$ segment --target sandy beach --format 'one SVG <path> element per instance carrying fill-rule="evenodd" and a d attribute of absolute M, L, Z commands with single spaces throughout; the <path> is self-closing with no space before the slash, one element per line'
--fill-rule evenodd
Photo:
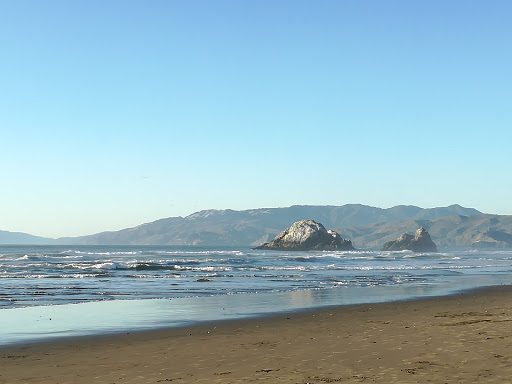
<path fill-rule="evenodd" d="M 289 383 L 512 383 L 512 287 L 495 287 L 450 296 L 392 303 L 355 305 L 276 315 L 267 318 L 214 322 L 198 326 L 116 335 L 69 339 L 28 345 L 19 345 L 0 349 L 0 383 L 199 383 L 250 383 L 254 382 Z"/>

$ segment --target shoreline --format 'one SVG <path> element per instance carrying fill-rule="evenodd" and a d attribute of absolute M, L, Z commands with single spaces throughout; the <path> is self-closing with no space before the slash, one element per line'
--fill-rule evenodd
<path fill-rule="evenodd" d="M 456 294 L 388 302 L 319 307 L 271 314 L 252 318 L 210 321 L 188 326 L 104 335 L 74 337 L 0 347 L 0 381 L 9 383 L 28 382 L 91 383 L 151 383 L 172 381 L 178 383 L 211 382 L 234 383 L 256 381 L 305 383 L 346 382 L 399 382 L 403 383 L 450 382 L 507 382 L 512 374 L 512 286 L 495 286 L 468 290 Z"/>
<path fill-rule="evenodd" d="M 469 290 L 498 285 L 508 285 L 509 279 L 497 279 L 492 276 L 479 276 L 477 281 L 473 278 L 459 278 L 445 281 L 441 284 L 432 284 L 401 286 L 338 287 L 322 289 L 309 289 L 290 291 L 205 296 L 182 298 L 127 300 L 108 300 L 56 305 L 0 309 L 0 347 L 79 337 L 92 337 L 129 332 L 140 332 L 204 324 L 214 321 L 271 317 L 275 315 L 334 307 L 343 307 L 358 304 L 395 302 L 450 295 Z"/>

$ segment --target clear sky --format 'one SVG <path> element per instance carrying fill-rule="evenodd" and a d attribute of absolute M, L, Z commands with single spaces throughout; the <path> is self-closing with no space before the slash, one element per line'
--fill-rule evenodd
<path fill-rule="evenodd" d="M 50 237 L 73 236 L 120 229 L 170 216 L 185 216 L 202 209 L 281 207 L 296 204 L 335 205 L 358 203 L 386 208 L 403 203 L 432 208 L 456 203 L 490 213 L 512 214 L 511 146 L 512 142 L 512 1 L 431 0 L 309 0 L 181 0 L 73 0 L 0 0 L 0 229 Z"/>

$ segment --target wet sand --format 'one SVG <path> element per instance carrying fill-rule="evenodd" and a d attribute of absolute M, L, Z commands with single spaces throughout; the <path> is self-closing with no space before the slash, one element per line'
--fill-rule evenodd
<path fill-rule="evenodd" d="M 451 296 L 392 303 L 355 305 L 276 315 L 268 318 L 214 322 L 197 326 L 127 334 L 70 339 L 34 344 L 0 348 L 0 383 L 9 383 L 208 383 L 375 383 L 512 383 L 512 287 L 496 287 Z"/>

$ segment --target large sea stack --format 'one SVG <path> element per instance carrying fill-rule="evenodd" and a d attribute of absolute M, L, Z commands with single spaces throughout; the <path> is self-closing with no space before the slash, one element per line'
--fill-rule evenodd
<path fill-rule="evenodd" d="M 285 250 L 301 251 L 320 250 L 324 250 L 328 251 L 337 250 L 353 250 L 354 248 L 350 240 L 343 239 L 338 233 L 332 230 L 326 230 L 323 225 L 312 220 L 302 220 L 292 224 L 289 228 L 285 230 L 275 237 L 271 242 L 262 244 L 254 249 Z"/>
<path fill-rule="evenodd" d="M 416 252 L 437 252 L 436 244 L 432 241 L 430 236 L 426 229 L 422 227 L 415 232 L 414 236 L 406 233 L 401 236 L 396 240 L 385 243 L 382 248 L 382 251 L 395 251 L 410 250 Z"/>

